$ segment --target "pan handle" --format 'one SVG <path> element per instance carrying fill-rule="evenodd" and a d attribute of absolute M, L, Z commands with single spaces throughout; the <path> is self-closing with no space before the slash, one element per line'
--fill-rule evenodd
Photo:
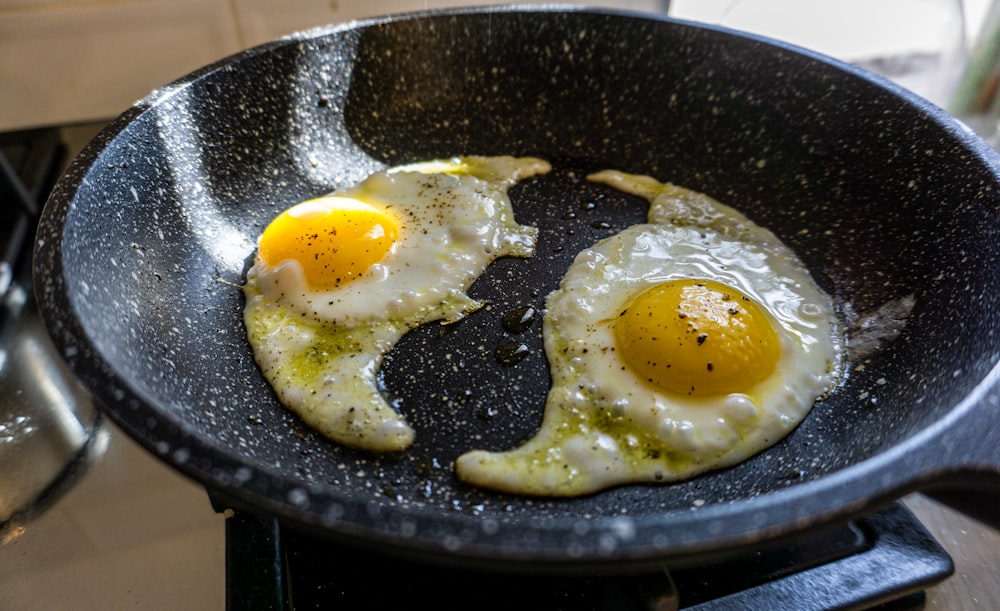
<path fill-rule="evenodd" d="M 962 513 L 1000 531 L 1000 376 L 995 370 L 991 376 L 992 382 L 979 401 L 967 410 L 933 444 L 923 444 L 922 453 L 914 459 L 922 461 L 923 470 L 935 474 L 921 488 L 922 493 Z"/>

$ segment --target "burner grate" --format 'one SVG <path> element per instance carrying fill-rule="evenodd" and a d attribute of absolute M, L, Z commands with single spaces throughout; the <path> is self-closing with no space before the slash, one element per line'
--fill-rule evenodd
<path fill-rule="evenodd" d="M 700 611 L 730 609 L 868 609 L 891 603 L 895 609 L 919 606 L 923 590 L 949 576 L 954 570 L 951 558 L 912 514 L 899 502 L 876 514 L 802 538 L 789 545 L 751 552 L 710 566 L 624 575 L 565 576 L 525 575 L 455 569 L 418 563 L 337 545 L 280 526 L 277 521 L 237 512 L 227 519 L 227 600 L 230 611 L 246 609 L 411 608 L 422 602 L 439 609 L 489 609 L 534 608 L 590 611 L 695 609 Z"/>

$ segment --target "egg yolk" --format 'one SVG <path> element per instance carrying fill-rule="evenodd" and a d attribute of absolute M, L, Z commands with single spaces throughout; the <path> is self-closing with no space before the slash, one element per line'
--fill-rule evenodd
<path fill-rule="evenodd" d="M 392 246 L 399 232 L 397 220 L 387 212 L 352 198 L 330 196 L 302 202 L 284 211 L 270 223 L 260 237 L 258 254 L 265 264 L 272 268 L 287 260 L 295 260 L 300 264 L 310 287 L 316 289 L 333 289 L 358 277 L 383 258 Z"/>
<path fill-rule="evenodd" d="M 774 371 L 780 355 L 779 338 L 771 322 L 760 305 L 736 289 L 714 281 L 683 279 L 657 284 L 637 295 L 614 322 L 617 348 L 622 359 L 633 371 L 658 388 L 671 392 L 695 396 L 706 396 L 748 391 Z"/>

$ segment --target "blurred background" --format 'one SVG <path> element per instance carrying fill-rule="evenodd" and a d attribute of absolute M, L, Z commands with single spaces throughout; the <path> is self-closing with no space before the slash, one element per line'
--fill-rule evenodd
<path fill-rule="evenodd" d="M 401 11 L 485 3 L 472 0 L 143 0 L 0 0 L 0 131 L 111 118 L 154 89 L 218 58 L 293 32 L 324 24 Z M 583 4 L 659 13 L 747 30 L 812 48 L 884 72 L 940 105 L 948 106 L 986 22 L 992 0 L 843 0 L 828 3 L 773 0 L 574 0 L 566 4 Z"/>

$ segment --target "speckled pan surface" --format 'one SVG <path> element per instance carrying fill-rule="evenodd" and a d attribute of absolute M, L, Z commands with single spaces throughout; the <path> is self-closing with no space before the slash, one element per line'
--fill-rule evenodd
<path fill-rule="evenodd" d="M 123 428 L 165 461 L 235 502 L 335 537 L 442 559 L 555 566 L 624 566 L 663 559 L 670 561 L 777 537 L 874 508 L 899 494 L 940 481 L 1000 487 L 996 378 L 1000 239 L 1000 188 L 996 155 L 946 114 L 875 77 L 801 51 L 713 28 L 611 12 L 521 8 L 415 14 L 325 28 L 274 42 L 221 61 L 150 95 L 109 126 L 74 162 L 46 206 L 36 244 L 36 287 L 48 328 L 67 361 Z M 499 324 L 504 311 L 542 303 L 578 250 L 645 217 L 644 203 L 581 181 L 584 171 L 611 167 L 652 176 L 707 193 L 742 210 L 786 240 L 846 311 L 864 312 L 912 295 L 916 304 L 899 338 L 871 357 L 853 363 L 845 383 L 782 443 L 740 466 L 670 486 L 626 486 L 576 500 L 535 500 L 474 490 L 453 480 L 452 460 L 470 447 L 507 448 L 536 431 L 548 382 L 539 324 L 516 336 Z M 242 281 L 259 231 L 283 207 L 398 163 L 460 154 L 538 155 L 554 163 L 553 174 L 521 184 L 511 192 L 518 220 L 541 228 L 537 255 L 531 261 L 500 259 L 471 290 L 492 304 L 456 325 L 424 327 L 407 335 L 382 368 L 386 391 L 418 431 L 414 448 L 397 458 L 375 458 L 325 442 L 280 406 L 252 360 L 242 324 Z M 529 346 L 530 356 L 513 366 L 498 365 L 493 349 L 512 338 Z"/>

